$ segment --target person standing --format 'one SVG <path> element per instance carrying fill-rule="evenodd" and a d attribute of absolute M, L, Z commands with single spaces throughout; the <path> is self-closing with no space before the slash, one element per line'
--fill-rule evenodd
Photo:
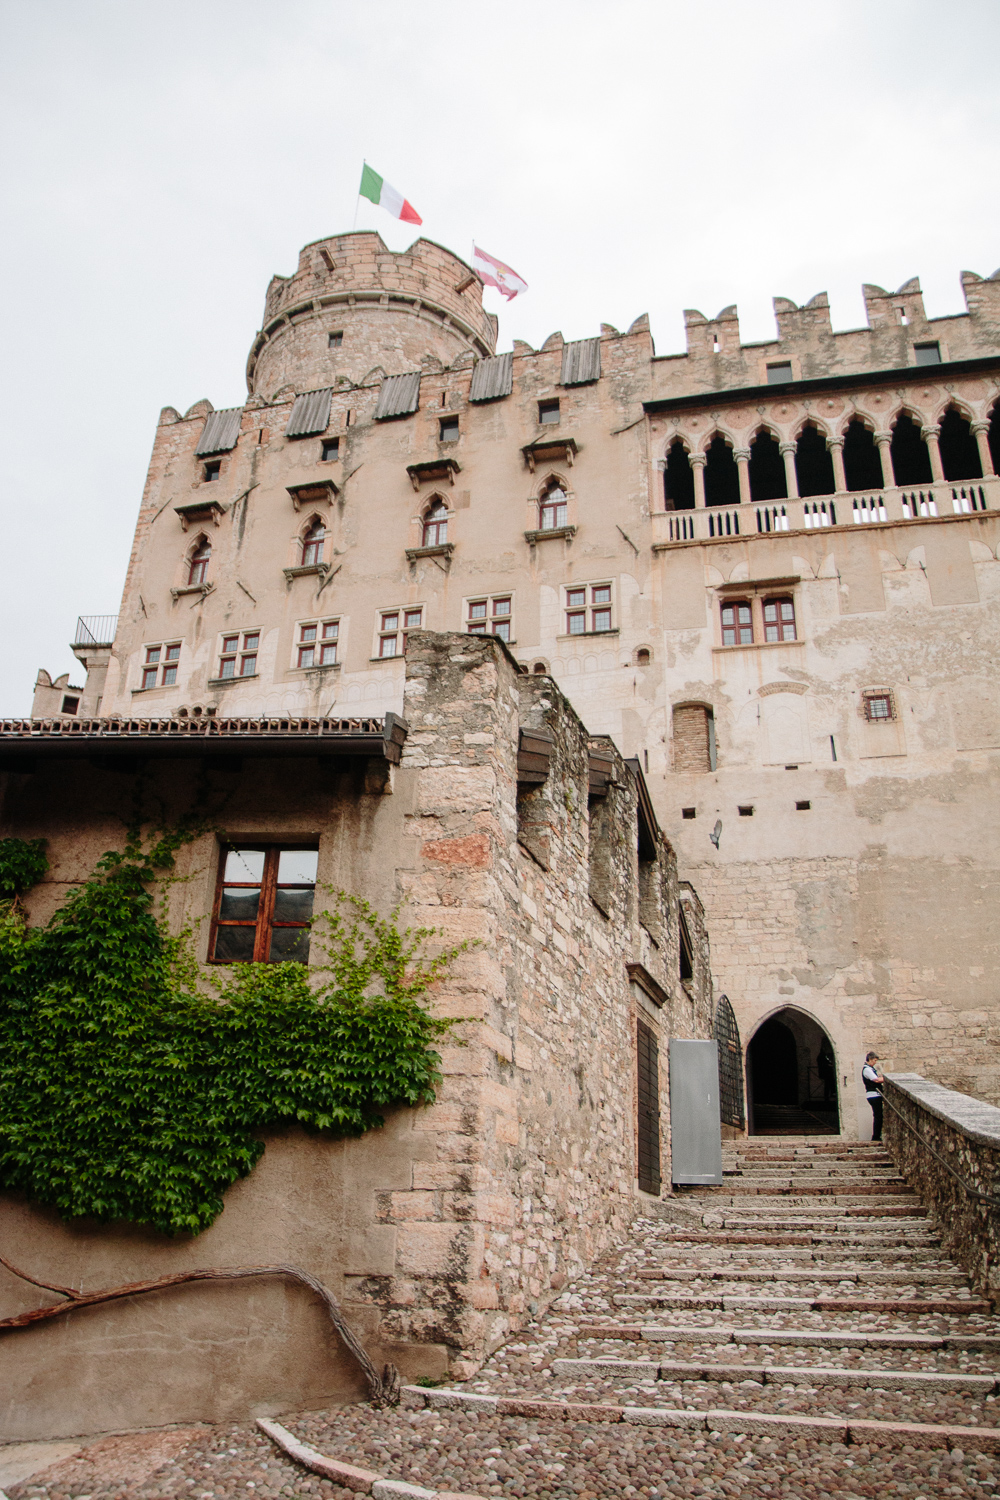
<path fill-rule="evenodd" d="M 866 1056 L 866 1061 L 862 1071 L 862 1076 L 866 1091 L 866 1097 L 872 1109 L 873 1117 L 873 1141 L 881 1141 L 883 1124 L 883 1107 L 882 1086 L 885 1080 L 878 1068 L 878 1054 L 870 1051 Z"/>

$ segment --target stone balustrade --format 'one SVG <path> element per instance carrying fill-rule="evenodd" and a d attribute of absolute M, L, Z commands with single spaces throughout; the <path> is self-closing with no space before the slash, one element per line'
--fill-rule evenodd
<path fill-rule="evenodd" d="M 901 522 L 945 518 L 1000 509 L 1000 476 L 990 476 L 982 479 L 963 481 L 939 481 L 919 487 L 895 487 L 873 492 L 841 492 L 826 497 L 792 498 L 728 506 L 701 507 L 690 510 L 653 512 L 653 551 L 681 544 L 837 526 L 897 524 Z"/>
<path fill-rule="evenodd" d="M 884 1141 L 898 1168 L 938 1220 L 944 1246 L 969 1274 L 976 1289 L 987 1296 L 1000 1297 L 1000 1108 L 941 1086 L 914 1073 L 887 1075 L 885 1084 Z"/>

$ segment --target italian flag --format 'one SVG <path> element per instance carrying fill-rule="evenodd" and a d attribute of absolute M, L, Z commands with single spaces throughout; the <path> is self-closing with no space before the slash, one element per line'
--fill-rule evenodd
<path fill-rule="evenodd" d="M 365 162 L 358 194 L 382 207 L 398 219 L 418 225 L 422 223 L 422 219 L 407 199 L 396 189 L 389 184 Z"/>

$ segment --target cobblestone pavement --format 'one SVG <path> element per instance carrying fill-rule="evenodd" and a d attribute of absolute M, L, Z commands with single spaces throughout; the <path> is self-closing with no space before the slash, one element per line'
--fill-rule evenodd
<path fill-rule="evenodd" d="M 425 1491 L 596 1500 L 619 1496 L 726 1495 L 789 1497 L 895 1496 L 994 1495 L 1000 1487 L 1000 1386 L 997 1382 L 1000 1325 L 941 1250 L 935 1228 L 879 1148 L 802 1139 L 750 1143 L 727 1157 L 724 1188 L 685 1194 L 671 1204 L 672 1220 L 639 1220 L 627 1242 L 566 1290 L 548 1314 L 495 1354 L 474 1379 L 448 1390 L 504 1400 L 504 1408 L 433 1404 L 452 1398 L 432 1389 L 408 1393 L 401 1408 L 384 1414 L 357 1405 L 282 1418 L 296 1438 L 344 1462 Z M 124 1472 L 121 1454 L 89 1448 L 8 1491 L 12 1500 L 131 1500 L 135 1497 L 349 1496 L 352 1492 L 302 1470 L 250 1424 L 172 1434 L 134 1434 L 114 1442 L 180 1440 L 148 1473 Z M 726 1425 L 751 1427 L 757 1415 L 896 1423 L 896 1432 L 853 1433 L 850 1444 L 779 1427 L 772 1432 L 688 1430 L 509 1409 L 539 1399 L 671 1412 L 731 1414 Z M 967 1437 L 921 1431 L 927 1424 L 981 1430 Z"/>

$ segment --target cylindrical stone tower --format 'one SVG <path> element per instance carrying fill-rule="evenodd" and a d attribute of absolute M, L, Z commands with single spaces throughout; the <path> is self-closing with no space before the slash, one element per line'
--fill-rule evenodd
<path fill-rule="evenodd" d="M 420 238 L 404 253 L 389 252 L 378 234 L 367 230 L 319 240 L 301 249 L 297 272 L 291 277 L 274 276 L 267 292 L 263 327 L 254 340 L 247 366 L 248 390 L 270 400 L 285 385 L 301 391 L 335 384 L 340 377 L 357 383 L 377 366 L 390 375 L 419 369 L 428 357 L 451 365 L 463 352 L 489 358 L 496 350 L 497 320 L 482 308 L 482 284 L 464 261 L 434 242 Z"/>

